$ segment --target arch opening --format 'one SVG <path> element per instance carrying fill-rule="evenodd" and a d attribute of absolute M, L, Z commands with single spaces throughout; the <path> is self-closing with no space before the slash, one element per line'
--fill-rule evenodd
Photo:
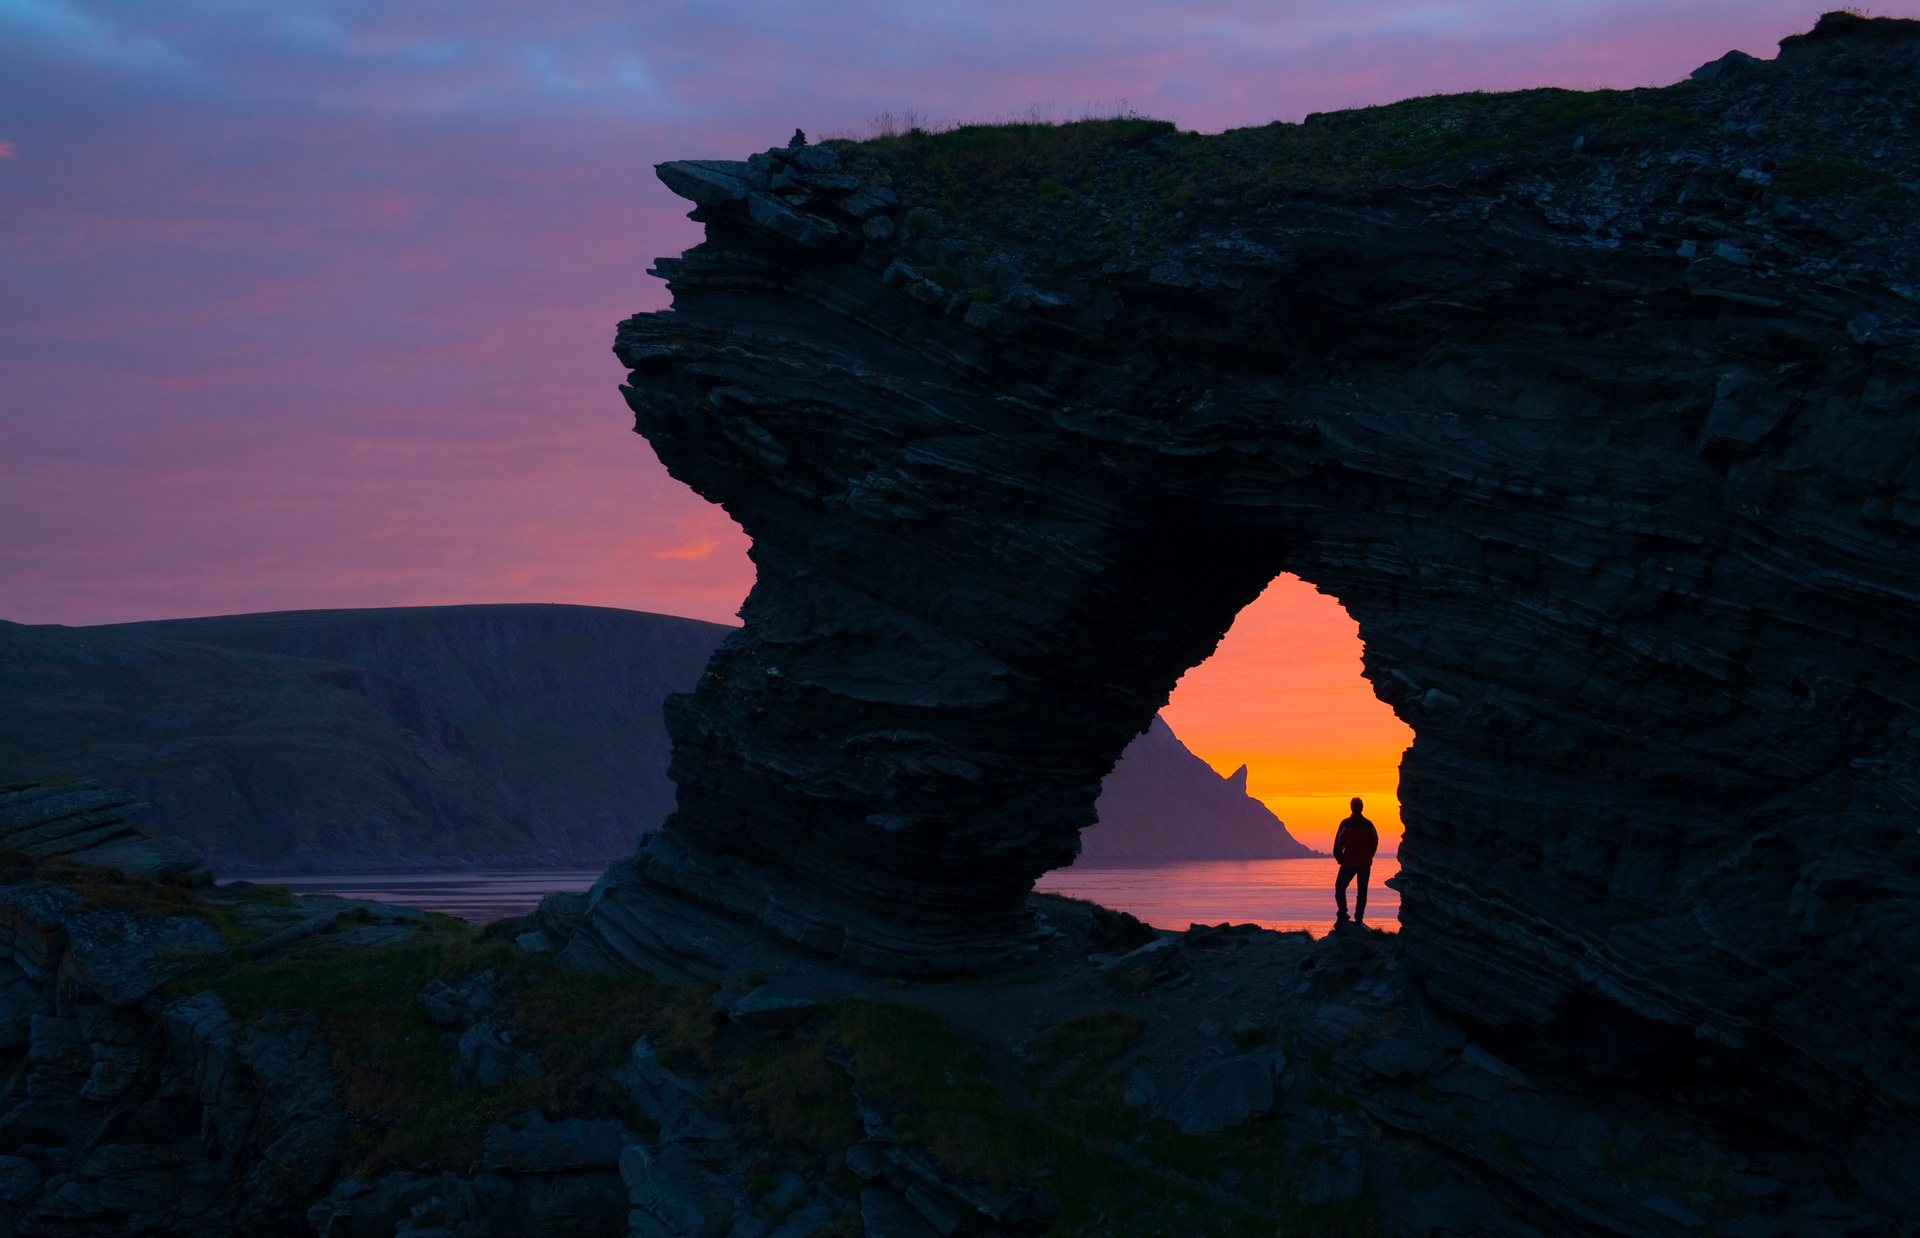
<path fill-rule="evenodd" d="M 1161 715 L 1190 749 L 1223 775 L 1246 765 L 1248 792 L 1275 812 L 1295 838 L 1317 851 L 1328 851 L 1351 796 L 1361 797 L 1381 834 L 1381 854 L 1394 854 L 1402 829 L 1398 796 L 1398 763 L 1415 734 L 1375 693 L 1362 673 L 1363 648 L 1357 624 L 1338 600 L 1289 573 L 1282 573 L 1238 616 L 1213 655 L 1184 674 Z"/>
<path fill-rule="evenodd" d="M 1335 915 L 1333 837 L 1357 796 L 1380 833 L 1381 848 L 1369 882 L 1368 922 L 1392 929 L 1398 922 L 1398 894 L 1383 883 L 1398 871 L 1398 766 L 1413 733 L 1363 676 L 1363 649 L 1357 623 L 1337 600 L 1290 573 L 1280 573 L 1238 615 L 1211 654 L 1184 673 L 1150 729 L 1132 740 L 1102 784 L 1095 823 L 1080 830 L 1081 852 L 1070 865 L 1041 875 L 1036 890 L 1092 899 L 1166 929 L 1229 921 L 1285 930 L 1326 931 Z"/>

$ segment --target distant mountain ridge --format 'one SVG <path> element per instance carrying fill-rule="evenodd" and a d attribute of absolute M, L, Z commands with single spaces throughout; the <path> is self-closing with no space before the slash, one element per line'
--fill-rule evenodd
<path fill-rule="evenodd" d="M 1147 731 L 1132 742 L 1105 781 L 1097 804 L 1098 824 L 1081 831 L 1081 854 L 1074 867 L 1160 863 L 1180 861 L 1313 858 L 1322 855 L 1294 839 L 1274 812 L 1246 792 L 1246 766 L 1223 778 L 1179 740 L 1167 723 L 1156 715 Z"/>
<path fill-rule="evenodd" d="M 660 707 L 666 694 L 691 689 L 713 651 L 734 628 L 690 619 L 597 607 L 525 604 L 283 612 L 75 628 L 0 623 L 0 781 L 89 776 L 124 788 L 153 806 L 142 827 L 189 838 L 223 876 L 265 872 L 594 865 L 631 852 L 637 833 L 658 827 L 675 802 Z"/>
<path fill-rule="evenodd" d="M 73 628 L 0 622 L 0 783 L 62 777 L 98 779 L 152 805 L 140 827 L 189 839 L 220 875 L 599 865 L 631 853 L 638 833 L 657 828 L 675 806 L 661 706 L 666 695 L 690 690 L 732 627 L 672 616 L 586 606 L 504 604 L 275 612 Z M 1103 787 L 1099 823 L 1083 831 L 1082 865 L 1312 856 L 1245 787 L 1244 772 L 1222 779 L 1157 719 L 1125 752 Z"/>

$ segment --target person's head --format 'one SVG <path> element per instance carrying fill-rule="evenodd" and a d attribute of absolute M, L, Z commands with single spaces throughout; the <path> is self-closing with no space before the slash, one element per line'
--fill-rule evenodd
<path fill-rule="evenodd" d="M 1358 814 L 1362 812 L 1363 808 L 1363 800 L 1357 796 L 1351 799 L 1351 808 L 1353 813 Z"/>

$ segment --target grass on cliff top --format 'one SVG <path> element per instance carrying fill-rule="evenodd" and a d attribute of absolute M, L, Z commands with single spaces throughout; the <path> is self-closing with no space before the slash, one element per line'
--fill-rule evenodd
<path fill-rule="evenodd" d="M 1076 213 L 1092 198 L 1168 222 L 1194 204 L 1251 207 L 1284 192 L 1359 192 L 1442 179 L 1579 136 L 1595 147 L 1700 127 L 1708 122 L 1688 108 L 1686 91 L 1575 91 L 1547 88 L 1515 92 L 1428 96 L 1375 107 L 1309 116 L 1303 124 L 1280 123 L 1210 135 L 1182 132 L 1169 122 L 1131 116 L 1056 124 L 1033 122 L 961 126 L 937 132 L 922 129 L 841 145 L 848 153 L 867 155 L 893 172 L 906 205 L 929 203 L 959 223 L 1035 233 Z"/>

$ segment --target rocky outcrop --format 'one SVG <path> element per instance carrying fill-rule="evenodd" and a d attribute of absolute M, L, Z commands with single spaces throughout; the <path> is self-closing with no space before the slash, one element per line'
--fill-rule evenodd
<path fill-rule="evenodd" d="M 1293 838 L 1279 818 L 1246 791 L 1247 766 L 1224 778 L 1188 749 L 1157 714 L 1146 732 L 1131 741 L 1102 783 L 1096 805 L 1097 821 L 1080 834 L 1079 867 L 1189 861 L 1291 859 L 1319 855 Z"/>
<path fill-rule="evenodd" d="M 662 264 L 675 308 L 623 322 L 616 342 L 636 423 L 674 475 L 725 507 L 751 535 L 758 579 L 733 638 L 692 693 L 668 704 L 679 812 L 594 909 L 579 941 L 625 923 L 667 925 L 677 905 L 870 968 L 927 974 L 1008 962 L 1036 941 L 1025 892 L 1037 874 L 1069 862 L 1113 760 L 1274 574 L 1289 570 L 1337 597 L 1360 624 L 1367 678 L 1417 734 L 1401 768 L 1403 921 L 1411 974 L 1444 1006 L 1621 1086 L 1680 1088 L 1773 1128 L 1851 1146 L 1858 1176 L 1893 1207 L 1920 1210 L 1916 949 L 1920 949 L 1920 592 L 1920 259 L 1911 242 L 1920 157 L 1907 124 L 1920 25 L 1834 13 L 1768 63 L 1733 54 L 1670 90 L 1435 99 L 1204 138 L 1145 122 L 961 131 L 661 168 L 709 230 L 705 244 Z"/>
<path fill-rule="evenodd" d="M 214 925 L 197 913 L 169 915 L 89 905 L 72 888 L 0 886 L 0 1058 L 7 1062 L 7 1080 L 0 1093 L 0 1226 L 6 1233 L 52 1235 L 259 1233 L 297 1226 L 308 1204 L 329 1185 L 347 1146 L 348 1120 L 335 1106 L 330 1050 L 309 1020 L 272 1016 L 243 1028 L 211 992 L 166 1001 L 162 986 L 226 951 Z"/>
<path fill-rule="evenodd" d="M 148 806 L 90 780 L 51 785 L 38 784 L 0 789 L 0 849 L 13 850 L 33 860 L 57 859 L 71 863 L 110 868 L 139 877 L 197 882 L 212 879 L 198 851 L 184 839 L 169 835 L 148 835 L 126 820 Z"/>
<path fill-rule="evenodd" d="M 1264 1118 L 1284 1132 L 1285 1191 L 1299 1206 L 1337 1207 L 1370 1198 L 1384 1232 L 1413 1235 L 1666 1235 L 1705 1232 L 1744 1236 L 1900 1233 L 1897 1207 L 1880 1214 L 1860 1196 L 1835 1148 L 1803 1145 L 1705 1104 L 1643 1088 L 1597 1089 L 1569 1064 L 1508 1055 L 1532 1050 L 1523 1040 L 1488 1040 L 1427 998 L 1404 964 L 1404 942 L 1349 928 L 1318 940 L 1246 930 L 1196 930 L 1163 940 L 1189 960 L 1179 973 L 1180 997 L 1146 1009 L 1171 1009 L 1171 1019 L 1154 1018 L 1115 1069 L 1128 1072 L 1122 1103 L 1199 1135 L 1259 1125 Z M 1224 1007 L 1238 1015 L 1230 1027 L 1218 1012 Z M 1223 1174 L 1228 1192 L 1244 1186 Z"/>
<path fill-rule="evenodd" d="M 1102 909 L 1037 895 L 1055 929 L 1031 966 L 977 983 L 899 984 L 792 957 L 788 967 L 746 994 L 722 987 L 714 1004 L 734 1007 L 774 989 L 762 1006 L 820 1000 L 820 1022 L 768 1034 L 736 1020 L 734 1051 L 752 1057 L 811 1042 L 846 1076 L 858 1134 L 840 1159 L 859 1181 L 858 1212 L 866 1235 L 1157 1232 L 1110 1176 L 1092 1198 L 1031 1127 L 1022 1136 L 1030 1161 L 1004 1165 L 998 1184 L 970 1177 L 953 1163 L 995 1140 L 982 1095 L 963 1101 L 960 1139 L 891 1071 L 875 1071 L 850 1033 L 848 995 L 940 1014 L 964 1037 L 923 1081 L 938 1093 L 967 1087 L 968 1062 L 1021 1091 L 1023 1116 L 1073 1134 L 1070 1157 L 1115 1157 L 1105 1172 L 1185 1193 L 1172 1233 L 1228 1230 L 1235 1215 L 1254 1233 L 1280 1222 L 1306 1230 L 1366 1229 L 1405 1238 L 1566 1235 L 1654 1238 L 1701 1231 L 1746 1236 L 1903 1235 L 1899 1211 L 1865 1197 L 1846 1148 L 1797 1140 L 1725 1111 L 1710 1094 L 1594 1082 L 1578 1063 L 1555 1059 L 1538 1040 L 1464 1022 L 1428 998 L 1406 964 L 1406 940 L 1349 924 L 1322 938 L 1224 924 L 1155 935 L 1142 956 L 1110 954 Z M 666 1069 L 642 1039 L 618 1078 L 660 1137 L 622 1156 L 635 1203 L 635 1235 L 745 1232 L 758 1221 L 730 1169 L 752 1145 L 698 1106 L 712 1102 L 707 1083 Z M 842 1202 L 824 1182 L 800 1216 L 817 1229 Z"/>
<path fill-rule="evenodd" d="M 973 983 L 902 984 L 788 949 L 783 967 L 762 956 L 689 989 L 565 972 L 421 913 L 252 886 L 46 885 L 47 867 L 0 887 L 0 1067 L 0 1233 L 64 1235 L 314 1233 L 326 1238 L 626 1234 L 631 1238 L 911 1237 L 1357 1229 L 1402 1237 L 1727 1234 L 1898 1238 L 1910 1231 L 1858 1176 L 1852 1149 L 1800 1140 L 1727 1112 L 1713 1094 L 1594 1083 L 1583 1067 L 1508 1029 L 1471 1028 L 1424 995 L 1402 940 L 1349 924 L 1322 939 L 1232 924 L 1156 933 L 1136 949 L 1102 908 L 1044 895 L 1032 901 L 1054 928 L 1028 967 Z M 344 926 L 263 963 L 260 956 L 301 926 L 338 917 Z M 407 1077 L 370 1090 L 363 1071 L 406 1053 Z M 557 992 L 605 1002 L 551 1015 Z M 564 907 L 545 919 L 556 934 L 579 921 Z"/>
<path fill-rule="evenodd" d="M 235 1014 L 211 987 L 183 993 L 171 983 L 215 975 L 346 923 L 290 966 L 313 965 L 317 975 L 395 959 L 373 951 L 440 933 L 441 949 L 471 937 L 418 911 L 320 896 L 295 900 L 280 889 L 235 885 L 193 891 L 48 864 L 0 886 L 0 1233 L 26 1235 L 241 1235 L 318 1232 L 337 1238 L 385 1238 L 398 1232 L 485 1234 L 618 1233 L 625 1227 L 629 1199 L 617 1167 L 623 1151 L 641 1139 L 616 1120 L 530 1113 L 487 1130 L 479 1163 L 467 1174 L 397 1171 L 368 1184 L 341 1172 L 366 1153 L 352 1133 L 380 1127 L 379 1116 L 348 1111 L 335 1067 L 335 1049 L 317 1011 L 291 1009 Z M 453 1088 L 493 1092 L 527 1069 L 525 1046 L 509 1050 L 508 1071 L 475 1041 L 504 1049 L 490 973 L 437 981 L 418 997 L 426 1013 L 460 1038 Z M 238 950 L 222 925 L 245 940 Z M 48 884 L 50 874 L 79 884 Z"/>
<path fill-rule="evenodd" d="M 600 864 L 631 850 L 636 834 L 656 827 L 674 805 L 660 702 L 691 687 L 730 627 L 670 616 L 581 606 L 499 605 L 284 612 L 78 628 L 0 624 L 0 779 L 91 777 L 152 806 L 144 822 L 192 840 L 225 875 L 510 865 L 533 867 Z"/>
<path fill-rule="evenodd" d="M 370 1184 L 348 1176 L 306 1211 L 305 1221 L 320 1238 L 390 1238 L 397 1235 L 614 1235 L 622 1233 L 627 1213 L 627 1194 L 617 1169 L 623 1152 L 640 1138 L 617 1121 L 570 1118 L 550 1123 L 535 1112 L 515 1124 L 498 1126 L 488 1131 L 479 1168 L 470 1174 L 393 1171 Z"/>
<path fill-rule="evenodd" d="M 728 1234 L 775 1238 L 819 1238 L 847 1205 L 827 1183 L 810 1183 L 789 1171 L 752 1190 L 732 1128 L 709 1118 L 698 1109 L 703 1086 L 662 1066 L 644 1036 L 632 1048 L 629 1061 L 615 1073 L 639 1114 L 655 1127 L 655 1138 L 644 1138 L 616 1120 L 571 1117 L 551 1122 L 536 1112 L 487 1132 L 480 1167 L 472 1174 L 393 1172 L 370 1183 L 347 1177 L 307 1212 L 307 1221 L 321 1238 L 386 1238 L 390 1235 L 628 1234 L 631 1238 L 717 1238 Z"/>

